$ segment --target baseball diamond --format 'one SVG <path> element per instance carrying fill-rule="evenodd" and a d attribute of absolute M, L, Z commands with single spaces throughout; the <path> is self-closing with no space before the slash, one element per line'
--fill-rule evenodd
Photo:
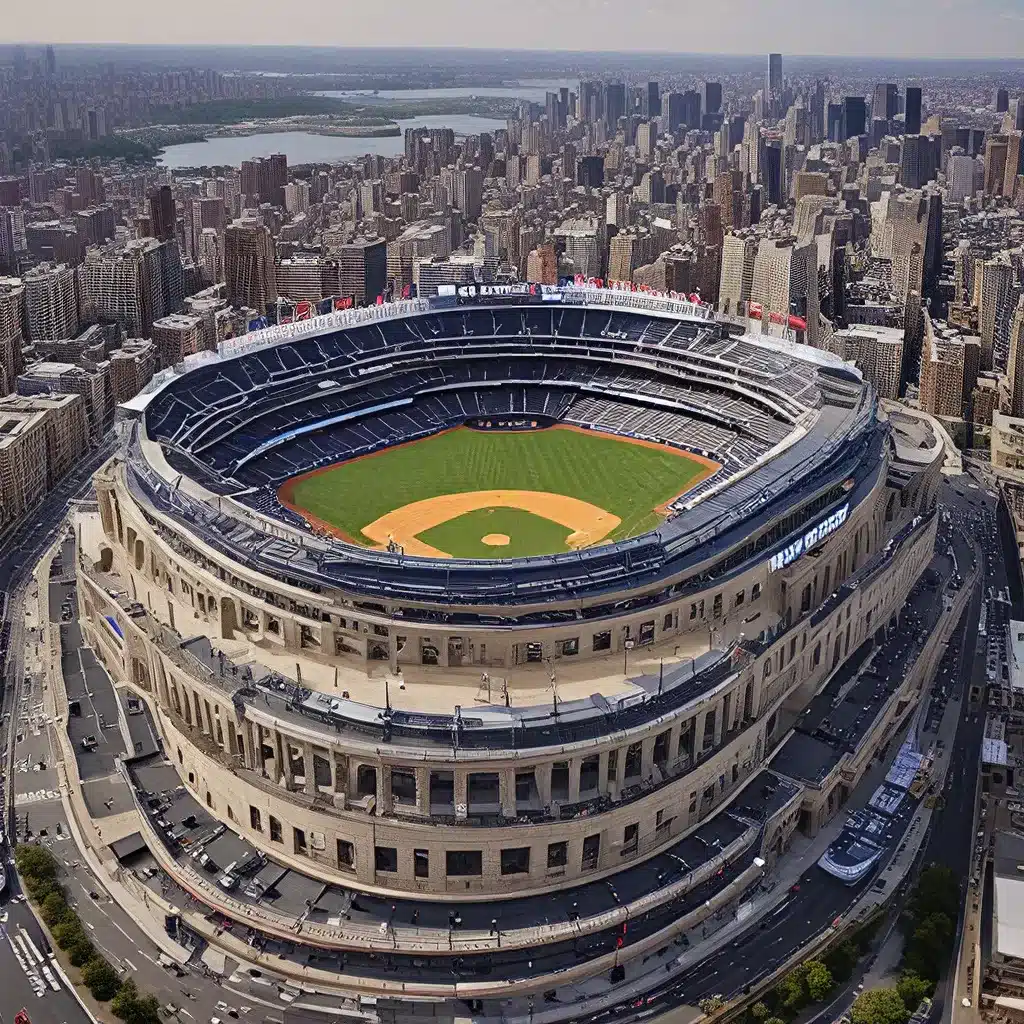
<path fill-rule="evenodd" d="M 278 495 L 284 504 L 340 538 L 384 549 L 395 545 L 407 554 L 428 557 L 509 558 L 573 550 L 646 532 L 662 521 L 669 503 L 720 468 L 716 462 L 672 447 L 566 426 L 511 432 L 456 428 L 297 477 L 283 484 Z M 490 536 L 508 538 L 497 543 Z"/>

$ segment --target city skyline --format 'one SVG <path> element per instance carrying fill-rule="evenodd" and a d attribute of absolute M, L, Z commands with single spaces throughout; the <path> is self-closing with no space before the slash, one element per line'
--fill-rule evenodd
<path fill-rule="evenodd" d="M 518 16 L 501 24 L 501 49 L 716 54 L 746 56 L 769 48 L 812 56 L 1000 59 L 1018 57 L 1024 38 L 1024 10 L 1005 0 L 985 0 L 981 3 L 945 0 L 936 5 L 915 0 L 894 4 L 876 0 L 841 9 L 794 0 L 765 7 L 750 0 L 728 0 L 711 8 L 691 3 L 670 5 L 667 0 L 648 0 L 644 5 L 631 7 L 629 19 L 612 18 L 611 0 L 576 0 L 553 8 L 536 0 L 526 0 L 516 8 Z M 22 9 L 17 21 L 0 28 L 0 43 L 192 45 L 228 38 L 236 45 L 383 47 L 484 47 L 494 45 L 494 29 L 468 0 L 439 0 L 427 9 L 410 4 L 392 12 L 385 26 L 375 19 L 359 19 L 356 6 L 311 0 L 300 23 L 281 23 L 279 8 L 266 0 L 254 0 L 241 23 L 228 4 L 183 0 L 175 6 L 175 19 L 152 19 L 144 9 L 123 0 L 110 0 L 98 10 L 58 0 Z M 667 38 L 680 43 L 656 45 Z M 699 37 L 691 31 L 699 23 Z"/>

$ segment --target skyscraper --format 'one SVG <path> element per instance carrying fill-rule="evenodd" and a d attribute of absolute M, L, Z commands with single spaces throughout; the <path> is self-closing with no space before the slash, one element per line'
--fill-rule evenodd
<path fill-rule="evenodd" d="M 701 94 L 695 90 L 687 90 L 682 96 L 681 102 L 682 114 L 682 124 L 688 129 L 699 129 L 701 125 Z"/>
<path fill-rule="evenodd" d="M 23 368 L 22 346 L 23 342 L 22 319 L 22 306 L 24 298 L 24 286 L 20 278 L 0 278 L 0 395 L 7 394 L 14 390 L 16 378 Z"/>
<path fill-rule="evenodd" d="M 387 244 L 382 238 L 369 239 L 357 239 L 341 247 L 338 258 L 340 291 L 343 296 L 353 295 L 357 304 L 372 303 L 385 292 L 387 285 Z"/>
<path fill-rule="evenodd" d="M 261 312 L 277 298 L 274 240 L 268 228 L 254 219 L 243 219 L 232 222 L 227 228 L 225 234 L 225 277 L 228 299 L 234 306 L 245 306 Z"/>
<path fill-rule="evenodd" d="M 993 99 L 996 113 L 1003 113 L 1008 111 L 1009 107 L 1008 89 L 1000 87 L 995 90 Z"/>
<path fill-rule="evenodd" d="M 717 113 L 721 111 L 722 105 L 722 87 L 720 82 L 704 82 L 703 91 L 703 107 L 705 113 Z"/>
<path fill-rule="evenodd" d="M 258 158 L 242 162 L 240 170 L 240 182 L 242 194 L 249 197 L 259 197 L 259 202 L 268 202 L 276 206 L 284 206 L 284 187 L 287 182 L 287 158 L 285 154 L 275 154 L 267 158 Z"/>
<path fill-rule="evenodd" d="M 782 53 L 771 53 L 769 56 L 769 75 L 768 88 L 769 92 L 773 97 L 777 97 L 781 96 L 783 85 L 783 78 L 782 57 Z"/>
<path fill-rule="evenodd" d="M 78 330 L 79 323 L 74 270 L 66 264 L 53 264 L 43 263 L 29 270 L 23 277 L 25 292 L 25 327 L 30 340 L 60 340 L 73 338 Z"/>
<path fill-rule="evenodd" d="M 872 101 L 872 117 L 876 119 L 891 120 L 895 115 L 897 111 L 898 90 L 896 85 L 891 83 L 880 83 L 875 85 Z"/>
<path fill-rule="evenodd" d="M 922 93 L 920 87 L 907 86 L 905 97 L 905 134 L 919 135 L 921 130 L 922 102 Z"/>
<path fill-rule="evenodd" d="M 842 107 L 843 139 L 858 137 L 865 134 L 867 113 L 865 99 L 861 96 L 848 96 L 843 99 Z"/>
<path fill-rule="evenodd" d="M 605 123 L 610 132 L 615 133 L 619 118 L 626 114 L 625 85 L 622 83 L 608 83 L 605 89 Z"/>
<path fill-rule="evenodd" d="M 647 113 L 649 117 L 654 117 L 661 114 L 661 100 L 659 83 L 654 81 L 647 82 Z"/>
<path fill-rule="evenodd" d="M 151 229 L 153 236 L 162 241 L 171 239 L 175 237 L 176 222 L 176 209 L 171 187 L 167 185 L 163 185 L 154 191 L 149 198 Z"/>

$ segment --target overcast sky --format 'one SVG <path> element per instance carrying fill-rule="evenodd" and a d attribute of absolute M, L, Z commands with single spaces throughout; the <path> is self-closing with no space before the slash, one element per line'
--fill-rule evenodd
<path fill-rule="evenodd" d="M 825 54 L 878 56 L 1019 57 L 1024 49 L 1024 0 L 496 0 L 392 0 L 378 5 L 357 0 L 157 0 L 31 0 L 17 4 L 17 16 L 1 19 L 0 40 L 66 43 L 135 43 L 310 44 L 352 46 L 457 46 L 542 49 L 676 51 L 680 52 Z"/>

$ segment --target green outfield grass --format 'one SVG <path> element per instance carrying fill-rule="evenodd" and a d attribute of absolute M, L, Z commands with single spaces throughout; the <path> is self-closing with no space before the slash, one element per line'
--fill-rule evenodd
<path fill-rule="evenodd" d="M 655 508 L 682 493 L 705 469 L 699 462 L 675 450 L 640 446 L 606 436 L 556 428 L 531 432 L 486 432 L 460 428 L 347 463 L 291 484 L 290 503 L 339 528 L 353 540 L 370 543 L 361 530 L 384 514 L 415 501 L 452 493 L 499 489 L 546 491 L 585 500 L 623 520 L 608 539 L 618 540 L 650 530 L 662 520 Z M 512 557 L 566 550 L 566 528 L 519 509 L 480 510 L 457 517 L 422 533 L 422 540 L 457 557 Z M 479 539 L 486 533 L 508 533 L 511 545 L 499 548 L 483 545 Z"/>

